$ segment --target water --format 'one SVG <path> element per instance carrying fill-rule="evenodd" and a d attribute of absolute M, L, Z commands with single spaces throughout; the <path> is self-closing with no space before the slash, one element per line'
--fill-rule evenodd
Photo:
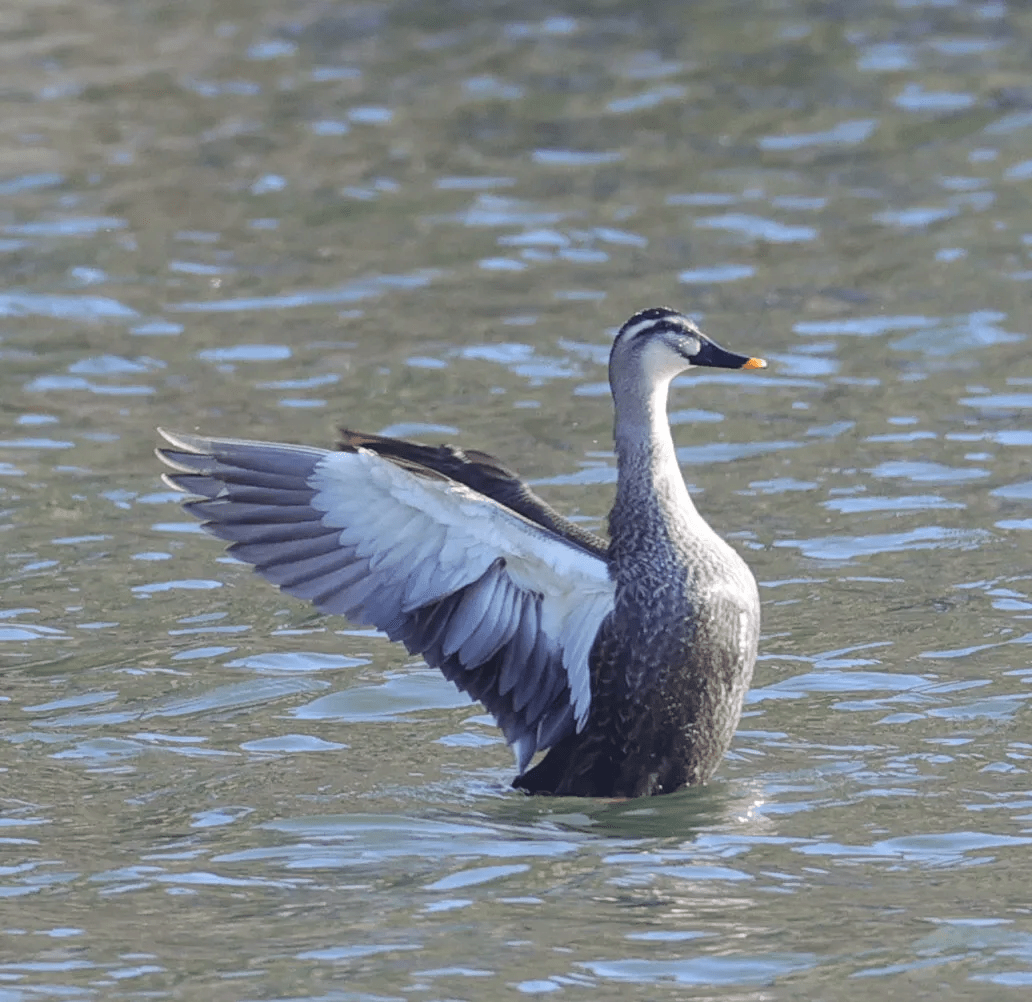
<path fill-rule="evenodd" d="M 1026 320 L 1032 249 L 1026 16 L 1006 3 L 723 4 L 411 5 L 79 3 L 67 9 L 11 0 L 3 16 L 2 98 L 7 129 L 0 156 L 0 671 L 0 1000 L 141 998 L 342 1000 L 555 998 L 718 999 L 1022 998 L 1032 984 L 1030 650 L 1032 380 Z M 603 525 L 614 478 L 604 360 L 613 329 L 636 309 L 658 302 L 682 307 L 727 347 L 768 357 L 765 373 L 690 377 L 677 382 L 671 405 L 680 458 L 703 511 L 748 557 L 761 584 L 765 621 L 755 685 L 733 748 L 709 788 L 633 803 L 529 799 L 508 790 L 512 758 L 485 715 L 402 650 L 276 593 L 201 534 L 157 478 L 153 426 L 328 444 L 338 424 L 476 446 L 503 457 L 591 529 Z"/>

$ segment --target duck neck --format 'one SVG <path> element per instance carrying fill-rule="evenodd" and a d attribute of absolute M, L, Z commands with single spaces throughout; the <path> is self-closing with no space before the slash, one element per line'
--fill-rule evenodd
<path fill-rule="evenodd" d="M 618 470 L 617 496 L 610 517 L 611 553 L 625 563 L 637 552 L 646 557 L 655 553 L 656 544 L 673 548 L 677 539 L 708 534 L 710 530 L 696 509 L 688 493 L 677 459 L 667 415 L 667 402 L 671 377 L 647 381 L 642 373 L 637 381 L 614 381 L 613 390 L 615 409 L 615 440 Z"/>

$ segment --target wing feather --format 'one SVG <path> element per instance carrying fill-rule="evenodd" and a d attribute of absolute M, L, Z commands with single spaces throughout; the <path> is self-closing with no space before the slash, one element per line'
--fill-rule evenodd
<path fill-rule="evenodd" d="M 440 638 L 447 628 L 449 619 L 460 596 L 452 595 L 446 597 L 437 603 L 426 605 L 415 611 L 411 619 L 413 626 L 411 637 L 413 646 L 437 660 L 443 659 L 443 655 L 440 650 Z"/>
<path fill-rule="evenodd" d="M 458 650 L 460 661 L 467 666 L 482 665 L 494 656 L 508 641 L 515 629 L 515 624 L 512 620 L 512 589 L 503 573 L 499 572 L 492 593 L 490 603 L 484 611 L 480 624 L 472 631 Z"/>
<path fill-rule="evenodd" d="M 303 523 L 311 520 L 312 507 L 308 503 L 297 505 L 242 503 L 217 497 L 213 500 L 189 502 L 185 507 L 196 517 L 203 520 L 214 520 L 231 524 Z"/>
<path fill-rule="evenodd" d="M 265 506 L 272 504 L 283 507 L 292 506 L 308 506 L 314 493 L 310 488 L 284 487 L 272 487 L 261 485 L 224 483 L 220 484 L 215 478 L 209 477 L 183 475 L 177 478 L 177 482 L 191 493 L 215 497 L 220 500 L 226 499 L 236 503 L 255 503 Z"/>
<path fill-rule="evenodd" d="M 348 583 L 342 585 L 329 578 L 324 579 L 325 588 L 313 600 L 318 607 L 327 612 L 349 616 L 358 625 L 378 625 L 362 614 L 363 610 L 362 605 L 366 600 L 381 584 L 375 575 L 368 574 L 368 561 L 356 561 L 355 567 L 360 567 L 365 571 L 365 575 L 356 579 L 349 579 Z"/>
<path fill-rule="evenodd" d="M 534 608 L 535 620 L 535 627 L 531 636 L 532 645 L 520 669 L 514 691 L 513 705 L 516 710 L 523 711 L 544 682 L 544 674 L 549 666 L 551 639 L 540 628 L 540 601 L 536 596 L 528 603 Z"/>
<path fill-rule="evenodd" d="M 343 571 L 356 561 L 343 551 L 338 549 L 308 557 L 303 557 L 293 560 L 282 560 L 274 564 L 262 564 L 259 571 L 266 579 L 282 588 L 287 589 L 326 574 Z M 234 556 L 240 559 L 239 550 L 234 552 Z"/>
<path fill-rule="evenodd" d="M 317 521 L 307 523 L 293 524 L 271 523 L 266 525 L 222 523 L 210 520 L 202 526 L 207 532 L 227 542 L 245 544 L 290 544 L 294 539 L 303 540 L 326 535 L 329 530 Z M 185 503 L 183 508 L 190 512 L 190 503 Z M 174 478 L 167 478 L 171 483 Z M 336 538 L 336 532 L 331 534 Z"/>
<path fill-rule="evenodd" d="M 538 721 L 546 708 L 566 685 L 566 678 L 555 662 L 559 662 L 559 652 L 555 649 L 550 650 L 546 648 L 540 652 L 540 673 L 537 683 L 534 687 L 526 687 L 525 692 L 527 699 L 524 709 L 524 714 L 528 720 Z M 540 636 L 536 651 L 542 647 Z"/>
<path fill-rule="evenodd" d="M 425 605 L 432 600 L 437 569 L 436 553 L 439 551 L 443 534 L 434 533 L 426 548 L 418 552 L 419 560 L 415 564 L 414 570 L 406 583 L 404 598 L 404 611 L 413 611 Z"/>
<path fill-rule="evenodd" d="M 537 608 L 532 596 L 523 593 L 516 614 L 517 623 L 514 637 L 506 647 L 499 671 L 499 692 L 503 695 L 509 694 L 521 679 L 534 648 L 538 626 L 537 619 Z"/>
<path fill-rule="evenodd" d="M 380 628 L 385 624 L 390 622 L 396 610 L 400 607 L 403 589 L 402 583 L 389 581 L 379 585 L 362 601 L 361 605 L 348 614 L 353 616 L 355 622 L 375 625 Z"/>
<path fill-rule="evenodd" d="M 457 687 L 480 699 L 496 719 L 525 769 L 534 753 L 583 728 L 591 706 L 589 654 L 600 625 L 613 608 L 613 587 L 604 558 L 462 482 L 362 448 L 347 452 L 164 433 L 170 447 L 158 454 L 175 471 L 165 477 L 172 486 L 201 497 L 184 505 L 213 534 L 231 543 L 228 551 L 288 593 L 309 600 L 324 612 L 345 614 L 354 622 L 377 626 L 440 669 Z"/>
<path fill-rule="evenodd" d="M 566 701 L 558 701 L 549 708 L 548 712 L 540 718 L 536 735 L 536 748 L 550 748 L 565 735 L 575 730 L 574 714 L 572 705 Z"/>
<path fill-rule="evenodd" d="M 495 595 L 495 591 L 499 584 L 501 572 L 504 562 L 499 559 L 493 563 L 487 572 L 463 591 L 463 596 L 450 621 L 444 639 L 442 650 L 446 657 L 457 652 L 470 638 L 482 623 Z M 468 667 L 480 662 L 464 662 Z"/>
<path fill-rule="evenodd" d="M 261 541 L 250 543 L 238 543 L 234 548 L 234 556 L 238 559 L 256 566 L 267 577 L 266 571 L 282 563 L 288 563 L 339 551 L 340 547 L 336 532 L 323 529 L 322 533 L 305 538 L 301 537 L 278 541 Z"/>
<path fill-rule="evenodd" d="M 287 586 L 283 589 L 295 597 L 309 600 L 323 609 L 326 601 L 355 584 L 361 584 L 369 580 L 366 563 L 358 559 L 328 572 L 316 574 Z M 335 610 L 328 608 L 324 609 L 330 612 Z"/>
<path fill-rule="evenodd" d="M 412 565 L 413 563 L 427 559 L 432 555 L 434 548 L 434 533 L 419 533 L 419 526 L 413 526 L 411 530 L 397 534 L 397 542 L 395 546 L 383 548 L 370 559 L 370 570 L 377 570 L 381 568 L 385 570 L 398 566 Z M 418 521 L 413 517 L 412 522 Z"/>

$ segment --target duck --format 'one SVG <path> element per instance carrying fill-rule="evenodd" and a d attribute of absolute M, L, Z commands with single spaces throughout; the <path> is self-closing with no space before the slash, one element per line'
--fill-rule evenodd
<path fill-rule="evenodd" d="M 333 449 L 158 430 L 165 443 L 155 453 L 173 471 L 163 476 L 168 486 L 192 496 L 183 506 L 210 534 L 230 544 L 227 551 L 284 592 L 361 626 L 373 626 L 421 657 L 490 713 L 514 753 L 518 774 L 511 785 L 530 794 L 611 798 L 653 796 L 708 782 L 730 745 L 752 677 L 761 625 L 757 584 L 745 560 L 708 523 L 693 504 L 678 464 L 666 410 L 671 380 L 695 367 L 753 371 L 767 366 L 763 359 L 722 349 L 685 315 L 665 306 L 636 312 L 617 332 L 609 354 L 617 479 L 606 540 L 569 520 L 536 495 L 518 474 L 486 453 L 345 430 Z"/>

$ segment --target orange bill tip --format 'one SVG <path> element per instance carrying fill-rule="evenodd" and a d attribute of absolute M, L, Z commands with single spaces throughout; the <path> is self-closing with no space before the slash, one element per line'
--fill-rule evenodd
<path fill-rule="evenodd" d="M 761 369 L 767 367 L 767 361 L 758 357 L 750 357 L 742 366 L 743 369 Z"/>

